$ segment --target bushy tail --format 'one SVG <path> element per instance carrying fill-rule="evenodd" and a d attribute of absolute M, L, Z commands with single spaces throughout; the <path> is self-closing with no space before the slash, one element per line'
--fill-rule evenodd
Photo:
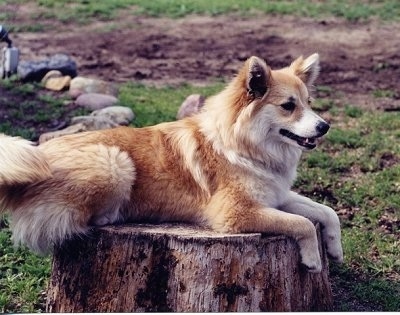
<path fill-rule="evenodd" d="M 26 187 L 32 184 L 46 179 L 52 176 L 50 168 L 45 156 L 38 147 L 34 146 L 32 142 L 23 139 L 19 137 L 10 137 L 0 133 L 0 212 L 10 212 L 13 218 L 16 214 L 15 212 L 21 200 L 21 195 Z M 27 230 L 38 227 L 29 225 Z M 41 252 L 40 249 L 35 251 Z"/>
<path fill-rule="evenodd" d="M 58 245 L 69 238 L 86 234 L 90 229 L 89 224 L 100 225 L 113 223 L 122 218 L 121 211 L 130 198 L 132 185 L 135 179 L 135 167 L 128 154 L 115 147 L 109 147 L 102 144 L 91 144 L 81 145 L 78 149 L 69 147 L 60 137 L 50 150 L 48 146 L 36 147 L 30 142 L 17 137 L 10 137 L 0 134 L 0 211 L 10 212 L 12 236 L 15 245 L 24 244 L 34 251 L 40 253 L 48 253 L 54 245 Z"/>
<path fill-rule="evenodd" d="M 6 186 L 19 185 L 37 182 L 45 179 L 51 177 L 51 171 L 43 153 L 31 142 L 19 137 L 10 137 L 0 133 L 0 186 Z"/>

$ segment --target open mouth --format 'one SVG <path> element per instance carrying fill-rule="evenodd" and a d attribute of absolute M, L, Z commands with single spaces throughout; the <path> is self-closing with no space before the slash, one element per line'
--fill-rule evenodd
<path fill-rule="evenodd" d="M 306 137 L 301 137 L 285 129 L 280 129 L 280 134 L 289 138 L 292 140 L 296 141 L 299 145 L 308 149 L 314 149 L 316 146 L 315 140 L 317 139 L 316 137 L 304 138 Z"/>

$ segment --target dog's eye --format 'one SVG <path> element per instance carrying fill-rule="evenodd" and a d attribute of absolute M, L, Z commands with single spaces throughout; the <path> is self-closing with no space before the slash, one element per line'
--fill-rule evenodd
<path fill-rule="evenodd" d="M 295 104 L 293 101 L 288 101 L 290 102 L 287 102 L 281 105 L 281 107 L 285 110 L 289 111 L 293 111 L 294 110 L 296 105 Z"/>

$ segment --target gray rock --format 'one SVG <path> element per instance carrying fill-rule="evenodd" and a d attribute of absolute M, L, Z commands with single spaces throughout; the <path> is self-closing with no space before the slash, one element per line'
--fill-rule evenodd
<path fill-rule="evenodd" d="M 72 78 L 77 76 L 77 68 L 76 64 L 68 55 L 62 54 L 56 54 L 47 59 L 39 61 L 20 61 L 17 69 L 17 73 L 20 79 L 25 82 L 30 81 L 41 81 L 46 74 L 47 73 L 52 70 L 56 70 L 60 71 L 62 75 L 66 76 L 70 76 Z"/>
<path fill-rule="evenodd" d="M 99 130 L 113 128 L 117 127 L 121 125 L 128 125 L 133 119 L 135 115 L 131 109 L 126 107 L 120 106 L 113 106 L 98 110 L 97 110 L 86 116 L 79 116 L 72 118 L 70 126 L 64 129 L 56 131 L 44 133 L 39 138 L 39 143 L 45 142 L 53 138 L 81 132 L 86 131 Z"/>
<path fill-rule="evenodd" d="M 73 124 L 66 128 L 61 130 L 51 132 L 43 133 L 39 138 L 39 144 L 40 144 L 54 138 L 86 131 L 100 130 L 105 129 L 114 128 L 120 126 L 114 122 L 109 118 L 104 116 L 79 116 L 74 118 Z"/>
<path fill-rule="evenodd" d="M 130 108 L 122 106 L 113 106 L 105 108 L 94 111 L 89 115 L 85 116 L 76 116 L 71 119 L 71 125 L 76 124 L 83 123 L 87 125 L 93 126 L 93 128 L 104 129 L 103 126 L 109 126 L 109 128 L 115 127 L 121 125 L 127 125 L 133 120 L 135 116 L 133 112 Z"/>
<path fill-rule="evenodd" d="M 94 111 L 89 115 L 92 116 L 102 116 L 107 117 L 119 125 L 128 125 L 135 117 L 134 113 L 133 112 L 130 108 L 122 106 L 111 106 L 98 110 Z"/>
<path fill-rule="evenodd" d="M 85 125 L 83 124 L 76 124 L 68 127 L 64 129 L 56 131 L 48 132 L 41 134 L 38 140 L 39 145 L 40 144 L 52 139 L 55 138 L 67 135 L 85 131 L 87 130 Z"/>
<path fill-rule="evenodd" d="M 105 94 L 114 96 L 118 96 L 118 90 L 116 86 L 112 83 L 97 79 L 89 78 L 79 76 L 72 79 L 70 83 L 70 88 L 69 92 L 72 98 L 76 98 L 85 93 L 94 93 Z"/>
<path fill-rule="evenodd" d="M 78 125 L 83 125 L 87 131 L 92 130 L 98 130 L 112 128 L 117 127 L 120 125 L 118 124 L 108 117 L 104 116 L 92 116 L 88 115 L 90 116 L 81 116 L 73 117 L 71 121 L 71 126 Z"/>
<path fill-rule="evenodd" d="M 108 118 L 103 116 L 93 117 L 95 116 L 82 116 L 76 117 L 76 123 L 64 129 L 57 131 L 49 132 L 42 134 L 39 138 L 38 142 L 40 144 L 54 138 L 86 131 L 89 131 L 105 129 L 117 127 L 119 125 L 112 121 Z"/>
<path fill-rule="evenodd" d="M 70 87 L 69 91 L 69 95 L 70 95 L 72 99 L 76 99 L 77 98 L 81 95 L 85 93 L 81 90 L 75 89 L 70 90 L 72 89 Z"/>
<path fill-rule="evenodd" d="M 181 105 L 177 113 L 176 117 L 178 120 L 195 114 L 198 113 L 203 106 L 205 101 L 205 97 L 201 95 L 197 94 L 192 94 L 187 97 Z"/>
<path fill-rule="evenodd" d="M 111 95 L 96 93 L 84 93 L 86 94 L 82 94 L 75 100 L 75 104 L 81 107 L 91 110 L 96 110 L 115 105 L 118 101 L 119 100 L 115 97 Z"/>

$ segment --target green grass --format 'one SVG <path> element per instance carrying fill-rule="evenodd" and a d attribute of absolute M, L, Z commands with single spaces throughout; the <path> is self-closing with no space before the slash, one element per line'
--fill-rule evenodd
<path fill-rule="evenodd" d="M 13 78 L 10 79 L 0 80 L 0 115 L 2 114 L 2 110 L 7 110 L 7 116 L 4 120 L 0 117 L 0 133 L 6 133 L 10 135 L 19 136 L 32 140 L 36 140 L 41 133 L 38 129 L 44 130 L 55 128 L 58 122 L 69 119 L 70 117 L 86 113 L 84 109 L 77 109 L 67 112 L 64 102 L 69 98 L 64 96 L 56 98 L 40 90 L 40 84 L 36 83 L 22 83 Z"/>
<path fill-rule="evenodd" d="M 385 90 L 377 89 L 372 92 L 373 96 L 377 98 L 385 97 L 392 98 L 396 97 L 396 92 L 392 90 Z"/>
<path fill-rule="evenodd" d="M 353 295 L 366 303 L 371 303 L 386 311 L 398 311 L 400 307 L 400 262 L 399 258 L 400 230 L 400 113 L 366 111 L 350 106 L 346 106 L 335 111 L 332 128 L 320 148 L 303 156 L 296 184 L 296 189 L 316 200 L 327 203 L 341 214 L 342 232 L 345 261 L 344 266 L 334 266 L 331 272 L 339 278 L 339 285 L 348 286 L 348 290 L 353 292 Z M 350 311 L 352 306 L 343 304 L 343 311 Z M 385 226 L 385 218 L 389 218 L 389 223 Z"/>
<path fill-rule="evenodd" d="M 341 216 L 345 262 L 343 266 L 332 265 L 332 275 L 337 277 L 339 285 L 348 288 L 361 303 L 373 304 L 386 311 L 399 310 L 400 296 L 393 293 L 400 292 L 399 230 L 400 204 L 400 114 L 395 112 L 385 112 L 365 111 L 350 105 L 340 107 L 328 105 L 329 101 L 322 99 L 316 105 L 321 113 L 330 112 L 332 119 L 332 128 L 319 148 L 303 155 L 296 184 L 295 189 L 315 200 L 326 203 L 338 211 Z M 49 273 L 49 258 L 40 258 L 24 250 L 14 251 L 9 240 L 10 232 L 6 227 L 0 230 L 1 275 L 0 280 L 0 311 L 11 312 L 43 311 L 43 306 L 40 301 Z M 120 104 L 131 107 L 137 116 L 132 125 L 140 127 L 173 120 L 182 101 L 190 94 L 197 93 L 208 96 L 220 90 L 224 85 L 218 82 L 206 87 L 195 87 L 188 85 L 158 88 L 131 83 L 123 85 L 120 90 Z M 17 92 L 31 97 L 35 96 L 38 86 L 16 86 Z M 42 100 L 54 105 L 57 114 L 59 102 L 48 96 L 39 96 Z M 386 230 L 382 220 L 388 217 L 393 219 L 391 225 Z M 352 310 L 351 305 L 344 303 L 342 307 L 344 311 Z M 23 107 L 31 106 L 27 98 Z M 321 91 L 330 94 L 334 91 Z"/>
<path fill-rule="evenodd" d="M 9 229 L 3 227 L 0 232 L 0 313 L 19 312 L 37 312 L 39 309 L 43 309 L 44 297 L 44 291 L 46 287 L 50 271 L 50 257 L 40 257 L 31 253 L 30 251 L 21 248 L 17 250 L 14 249 L 10 240 L 11 234 Z M 3 224 L 6 220 L 0 220 Z"/>
<path fill-rule="evenodd" d="M 331 16 L 340 17 L 352 21 L 367 20 L 373 17 L 383 20 L 400 20 L 400 2 L 396 0 L 376 1 L 347 1 L 341 0 L 319 1 L 308 1 L 304 0 L 292 1 L 238 0 L 226 0 L 222 1 L 206 0 L 115 0 L 111 1 L 77 0 L 73 1 L 65 0 L 42 0 L 30 1 L 0 0 L 0 15 L 5 21 L 9 20 L 13 31 L 43 31 L 47 27 L 40 20 L 56 19 L 63 22 L 89 23 L 96 20 L 111 20 L 116 18 L 121 11 L 156 17 L 168 17 L 177 18 L 186 16 L 191 14 L 208 15 L 237 14 L 245 16 L 251 16 L 262 14 L 291 15 L 316 18 L 323 18 Z M 19 13 L 6 10 L 5 4 L 12 3 L 30 3 L 32 7 L 31 19 L 39 22 L 25 24 L 13 25 L 12 20 Z M 1 10 L 3 5 L 5 9 Z"/>
<path fill-rule="evenodd" d="M 217 1 L 195 0 L 177 0 L 155 1 L 142 1 L 135 1 L 139 8 L 139 12 L 154 16 L 161 16 L 165 15 L 173 17 L 181 17 L 190 14 L 197 14 L 218 15 L 232 12 L 249 15 L 261 13 L 274 14 L 287 14 L 310 17 L 333 16 L 343 17 L 350 20 L 368 19 L 372 16 L 377 16 L 383 19 L 397 19 L 400 6 L 397 1 L 387 1 L 383 2 L 377 1 L 370 1 L 361 3 L 357 1 L 343 1 L 339 0 L 331 1 L 307 1 L 303 0 L 297 1 L 278 1 L 246 0 L 242 1 L 234 0 Z"/>
<path fill-rule="evenodd" d="M 172 87 L 156 88 L 139 84 L 135 84 L 127 84 L 121 87 L 119 97 L 120 105 L 131 107 L 136 115 L 136 120 L 132 123 L 136 126 L 140 127 L 152 125 L 165 121 L 171 121 L 176 119 L 176 115 L 180 105 L 187 96 L 191 94 L 201 94 L 205 96 L 210 96 L 223 88 L 224 84 L 220 83 L 205 87 L 196 87 L 188 85 L 183 85 L 178 88 Z"/>
<path fill-rule="evenodd" d="M 338 268 L 337 266 L 333 265 L 331 267 L 331 273 L 335 273 L 335 285 L 346 292 L 352 292 L 352 295 L 360 301 L 365 309 L 376 311 L 389 310 L 397 312 L 400 308 L 400 299 L 396 297 L 400 296 L 400 286 L 398 281 L 390 281 L 376 277 L 372 278 L 357 274 L 350 268 L 346 266 Z M 343 295 L 336 297 L 341 300 L 337 311 L 344 312 L 352 311 L 354 302 L 345 295 Z"/>

